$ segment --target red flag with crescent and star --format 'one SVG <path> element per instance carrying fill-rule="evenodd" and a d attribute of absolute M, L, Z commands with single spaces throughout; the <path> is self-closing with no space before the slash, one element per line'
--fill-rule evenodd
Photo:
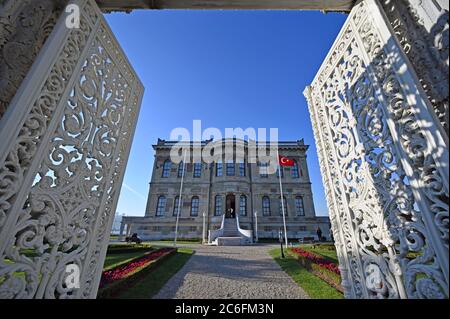
<path fill-rule="evenodd" d="M 279 164 L 282 166 L 294 166 L 294 160 L 288 158 L 283 156 L 279 155 Z"/>

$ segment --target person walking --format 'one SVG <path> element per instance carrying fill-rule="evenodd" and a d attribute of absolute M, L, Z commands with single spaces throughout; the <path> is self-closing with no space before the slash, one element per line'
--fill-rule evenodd
<path fill-rule="evenodd" d="M 318 227 L 316 231 L 318 237 L 318 241 L 321 241 L 322 237 L 322 232 L 319 226 Z"/>

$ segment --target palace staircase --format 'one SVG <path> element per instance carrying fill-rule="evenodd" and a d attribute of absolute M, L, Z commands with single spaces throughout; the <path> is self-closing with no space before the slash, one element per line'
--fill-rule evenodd
<path fill-rule="evenodd" d="M 221 228 L 215 231 L 210 231 L 209 242 L 216 245 L 221 246 L 236 246 L 248 244 L 252 243 L 252 238 L 251 231 L 245 230 L 240 229 L 239 224 L 239 218 L 227 218 L 223 217 L 222 222 Z"/>

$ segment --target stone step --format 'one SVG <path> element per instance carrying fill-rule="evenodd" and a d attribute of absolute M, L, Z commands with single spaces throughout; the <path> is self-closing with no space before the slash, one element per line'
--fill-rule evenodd
<path fill-rule="evenodd" d="M 217 245 L 220 246 L 239 246 L 243 244 L 244 242 L 244 240 L 240 237 L 218 237 L 217 240 Z"/>
<path fill-rule="evenodd" d="M 239 232 L 235 231 L 229 231 L 231 232 L 224 231 L 223 234 L 224 237 L 240 237 L 239 234 L 240 236 Z"/>

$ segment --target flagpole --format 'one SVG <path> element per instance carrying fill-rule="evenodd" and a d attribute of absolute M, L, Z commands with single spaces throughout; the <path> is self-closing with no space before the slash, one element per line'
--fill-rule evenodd
<path fill-rule="evenodd" d="M 278 172 L 279 182 L 281 199 L 283 219 L 284 228 L 285 238 L 286 249 L 288 246 L 287 230 L 286 226 L 285 213 L 284 200 L 282 184 L 281 177 L 281 170 L 282 168 L 279 157 L 279 151 L 277 147 L 277 154 Z"/>
<path fill-rule="evenodd" d="M 176 247 L 177 238 L 178 226 L 180 213 L 182 205 L 182 195 L 183 183 L 185 174 L 186 162 L 186 150 L 184 151 L 183 164 L 183 169 L 181 178 L 180 191 L 178 199 L 178 207 L 176 221 L 175 232 L 174 243 L 174 247 Z"/>

